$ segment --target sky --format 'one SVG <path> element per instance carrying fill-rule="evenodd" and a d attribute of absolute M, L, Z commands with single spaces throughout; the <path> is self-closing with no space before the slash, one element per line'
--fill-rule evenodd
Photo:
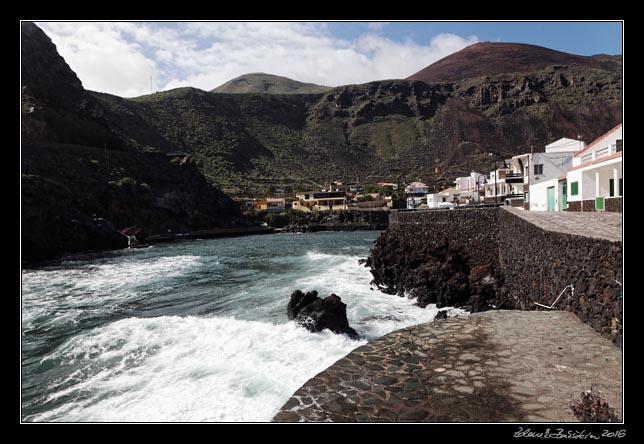
<path fill-rule="evenodd" d="M 296 80 L 330 86 L 363 83 L 376 80 L 405 78 L 438 60 L 477 42 L 512 42 L 533 44 L 579 55 L 608 54 L 622 54 L 623 22 L 37 22 L 57 47 L 58 51 L 78 76 L 86 89 L 127 97 L 133 97 L 186 86 L 210 90 L 242 74 L 261 72 L 289 77 Z"/>

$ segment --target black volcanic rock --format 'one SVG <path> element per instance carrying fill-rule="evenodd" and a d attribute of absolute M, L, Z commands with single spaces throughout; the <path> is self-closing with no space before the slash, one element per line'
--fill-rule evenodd
<path fill-rule="evenodd" d="M 454 306 L 459 307 L 464 305 L 472 295 L 469 280 L 470 269 L 468 259 L 462 248 L 451 245 L 447 240 L 435 246 L 431 246 L 424 243 L 418 243 L 414 237 L 400 230 L 390 228 L 381 234 L 370 254 L 367 263 L 374 278 L 372 282 L 383 292 L 417 299 L 417 305 L 424 308 L 429 304 L 434 304 L 438 307 Z"/>
<path fill-rule="evenodd" d="M 293 320 L 313 332 L 316 332 L 328 329 L 335 333 L 347 334 L 352 338 L 358 338 L 357 332 L 349 326 L 346 314 L 346 306 L 338 295 L 332 294 L 325 298 L 320 298 L 316 291 L 304 293 L 299 290 L 295 290 L 292 294 L 287 307 L 287 313 L 289 320 Z"/>

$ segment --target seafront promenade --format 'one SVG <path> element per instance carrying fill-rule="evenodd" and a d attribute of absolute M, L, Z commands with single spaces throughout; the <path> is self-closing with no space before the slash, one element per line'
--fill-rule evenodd
<path fill-rule="evenodd" d="M 306 421 L 365 422 L 577 422 L 569 405 L 581 398 L 582 392 L 592 389 L 600 392 L 618 416 L 622 419 L 622 351 L 570 312 L 499 310 L 440 320 L 399 330 L 355 350 L 309 381 L 295 393 L 274 418 L 278 422 Z"/>

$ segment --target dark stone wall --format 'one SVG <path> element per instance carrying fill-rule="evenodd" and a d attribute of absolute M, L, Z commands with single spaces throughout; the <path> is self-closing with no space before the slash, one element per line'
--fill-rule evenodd
<path fill-rule="evenodd" d="M 498 265 L 498 244 L 497 240 L 499 228 L 498 219 L 499 215 L 498 208 L 478 208 L 476 209 L 441 210 L 401 212 L 391 211 L 389 218 L 390 227 L 395 226 L 400 232 L 401 239 L 412 244 L 416 244 L 420 241 L 435 246 L 447 240 L 451 246 L 463 248 L 469 257 L 469 266 L 474 266 L 492 263 Z"/>
<path fill-rule="evenodd" d="M 609 198 L 605 199 L 605 211 L 612 212 L 617 212 L 621 213 L 622 211 L 623 204 L 622 199 L 624 198 L 620 197 L 616 197 L 612 198 Z"/>
<path fill-rule="evenodd" d="M 444 256 L 446 270 L 452 265 L 452 249 L 462 256 L 468 269 L 472 270 L 479 265 L 492 264 L 499 287 L 492 298 L 496 307 L 530 310 L 540 309 L 534 302 L 550 305 L 567 285 L 572 283 L 575 289 L 572 295 L 568 292 L 557 302 L 556 309 L 571 311 L 594 329 L 621 346 L 622 334 L 622 243 L 544 230 L 502 208 L 456 210 L 441 210 L 410 212 L 391 212 L 390 227 L 378 238 L 368 261 L 376 285 L 390 294 L 427 294 L 427 287 L 436 283 L 427 277 L 443 271 L 435 264 L 442 259 L 436 252 L 437 246 L 449 244 L 450 254 Z"/>
<path fill-rule="evenodd" d="M 620 345 L 622 334 L 622 243 L 544 230 L 505 210 L 500 210 L 499 259 L 506 289 L 506 306 L 525 310 L 538 309 L 534 302 L 550 305 L 565 287 L 572 283 L 575 289 L 572 295 L 567 291 L 554 308 L 574 312 L 582 321 L 590 324 L 592 328 Z"/>
<path fill-rule="evenodd" d="M 587 212 L 591 212 L 595 211 L 595 199 L 589 199 L 581 201 L 568 202 L 568 211 L 573 212 L 578 212 L 582 211 Z M 622 197 L 615 197 L 611 198 L 605 198 L 605 211 L 610 212 L 622 212 Z"/>

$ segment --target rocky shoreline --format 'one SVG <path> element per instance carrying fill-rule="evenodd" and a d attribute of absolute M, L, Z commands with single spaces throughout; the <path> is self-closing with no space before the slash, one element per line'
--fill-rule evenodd
<path fill-rule="evenodd" d="M 495 308 L 503 308 L 503 303 L 498 300 L 506 293 L 503 287 L 503 277 L 494 263 L 488 263 L 480 265 L 472 265 L 470 257 L 463 247 L 454 245 L 446 239 L 437 244 L 418 242 L 418 238 L 412 233 L 391 227 L 377 239 L 366 264 L 373 276 L 372 284 L 376 285 L 379 290 L 389 294 L 418 299 L 416 304 L 423 308 L 430 304 L 435 304 L 439 308 L 448 306 L 461 307 L 471 312 L 480 312 Z"/>

